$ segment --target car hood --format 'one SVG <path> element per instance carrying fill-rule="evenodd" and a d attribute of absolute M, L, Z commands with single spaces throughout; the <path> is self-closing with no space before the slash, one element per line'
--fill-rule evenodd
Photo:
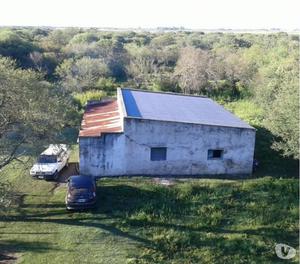
<path fill-rule="evenodd" d="M 57 164 L 53 163 L 45 164 L 37 163 L 39 164 L 35 164 L 31 169 L 31 171 L 46 172 L 54 172 L 57 168 Z"/>

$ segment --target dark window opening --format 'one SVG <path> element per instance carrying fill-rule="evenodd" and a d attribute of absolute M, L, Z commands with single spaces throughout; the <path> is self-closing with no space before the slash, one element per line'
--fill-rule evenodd
<path fill-rule="evenodd" d="M 209 150 L 208 151 L 208 159 L 222 159 L 223 155 L 223 150 L 217 149 L 211 149 Z"/>
<path fill-rule="evenodd" d="M 151 148 L 151 161 L 157 161 L 166 160 L 167 150 L 167 148 L 165 147 L 154 147 L 156 148 Z"/>

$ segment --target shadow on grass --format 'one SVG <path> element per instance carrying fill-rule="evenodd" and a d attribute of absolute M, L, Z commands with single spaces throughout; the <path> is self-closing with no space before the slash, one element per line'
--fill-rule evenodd
<path fill-rule="evenodd" d="M 63 225 L 67 225 L 83 227 L 90 227 L 99 228 L 108 232 L 116 236 L 125 238 L 139 243 L 148 248 L 153 248 L 154 246 L 152 242 L 146 238 L 127 232 L 123 231 L 119 228 L 117 226 L 120 217 L 124 216 L 127 212 L 137 210 L 137 205 L 142 207 L 144 205 L 135 201 L 138 197 L 143 198 L 152 196 L 154 199 L 153 193 L 133 187 L 125 185 L 120 186 L 110 187 L 99 187 L 97 191 L 99 195 L 98 200 L 97 208 L 93 210 L 85 211 L 81 213 L 72 213 L 68 212 L 64 209 L 60 209 L 54 210 L 55 207 L 45 205 L 43 208 L 38 205 L 34 208 L 36 209 L 50 208 L 50 210 L 45 212 L 28 213 L 22 210 L 22 214 L 14 216 L 5 217 L 5 216 L 0 217 L 0 221 L 5 222 L 25 222 L 54 223 Z M 103 220 L 111 220 L 111 224 L 100 222 Z M 121 195 L 124 199 L 117 199 Z M 65 206 L 62 204 L 58 204 L 59 207 Z M 4 234 L 4 232 L 0 232 L 0 234 Z M 117 193 L 119 196 L 115 197 Z M 27 207 L 24 203 L 23 206 Z"/>
<path fill-rule="evenodd" d="M 21 207 L 24 208 L 32 208 L 39 209 L 37 208 L 50 209 L 52 208 L 57 209 L 65 209 L 65 204 L 61 203 L 44 203 L 46 204 L 42 203 L 44 204 L 25 204 Z"/>
<path fill-rule="evenodd" d="M 0 232 L 1 235 L 10 235 L 8 234 L 16 235 L 14 234 L 19 235 L 50 235 L 57 234 L 57 232 Z M 1 245 L 1 241 L 0 243 Z"/>
<path fill-rule="evenodd" d="M 18 240 L 1 240 L 0 243 L 0 261 L 13 261 L 17 260 L 16 254 L 24 252 L 32 252 L 41 253 L 46 252 L 50 250 L 54 250 L 56 251 L 61 250 L 57 247 L 54 247 L 52 243 L 45 242 L 39 241 L 33 242 Z M 5 263 L 7 262 L 2 262 Z"/>
<path fill-rule="evenodd" d="M 29 217 L 20 219 L 18 218 L 10 219 L 9 221 L 21 222 L 26 221 L 26 222 L 53 223 L 65 225 L 77 226 L 82 227 L 90 227 L 99 228 L 108 232 L 113 235 L 125 238 L 141 243 L 145 246 L 151 247 L 150 241 L 144 238 L 131 234 L 122 231 L 116 227 L 108 224 L 100 223 L 99 220 L 103 220 L 107 218 L 101 218 L 87 217 L 70 219 L 58 218 L 49 218 Z M 19 248 L 18 244 L 14 244 L 12 240 L 11 244 L 17 249 Z M 25 233 L 19 232 L 14 234 L 27 234 L 29 233 Z M 30 234 L 44 234 L 38 232 L 36 233 L 32 232 Z M 21 249 L 25 248 L 23 244 L 21 244 Z M 40 250 L 44 250 L 44 247 L 41 247 Z M 1 232 L 0 234 L 6 234 L 5 232 Z M 5 243 L 3 248 L 7 248 L 8 246 L 5 247 Z M 8 219 L 0 219 L 3 221 Z M 2 246 L 1 242 L 0 240 L 0 246 Z M 37 245 L 36 247 L 38 250 L 39 248 Z M 99 222 L 93 222 L 97 220 Z M 90 222 L 87 221 L 90 220 Z M 30 246 L 27 247 L 30 248 Z M 53 233 L 48 233 L 51 234 Z"/>
<path fill-rule="evenodd" d="M 256 137 L 255 156 L 259 163 L 259 167 L 253 175 L 257 177 L 269 176 L 286 178 L 291 177 L 295 177 L 295 178 L 299 176 L 299 161 L 294 159 L 282 156 L 281 153 L 273 149 L 272 148 L 272 144 L 276 138 L 272 133 L 263 127 L 256 126 L 257 131 L 256 132 Z"/>
<path fill-rule="evenodd" d="M 45 209 L 43 208 L 51 209 L 44 212 L 28 213 L 22 209 L 20 215 L 12 216 L 4 216 L 0 217 L 0 221 L 5 222 L 25 222 L 54 223 L 63 225 L 67 225 L 85 227 L 90 227 L 99 228 L 105 230 L 113 235 L 129 239 L 135 241 L 144 245 L 150 248 L 151 244 L 147 239 L 123 231 L 116 227 L 113 223 L 111 224 L 101 223 L 102 220 L 114 220 L 118 214 L 114 214 L 116 208 L 110 206 L 109 200 L 103 199 L 106 200 L 105 210 L 103 206 L 101 199 L 98 199 L 98 204 L 96 209 L 92 210 L 82 211 L 81 213 L 75 212 L 74 213 L 66 211 L 64 203 L 51 205 L 29 205 L 23 204 L 23 208 Z M 131 188 L 126 186 L 122 186 L 120 191 L 124 192 L 128 194 L 125 189 L 131 193 L 132 197 L 134 197 L 139 189 L 135 188 Z M 127 211 L 128 207 L 126 206 L 122 208 Z M 0 234 L 4 234 L 4 233 L 0 231 Z M 111 188 L 110 191 L 114 191 Z M 127 202 L 124 199 L 123 202 Z M 119 190 L 114 190 L 117 192 Z M 120 208 L 119 206 L 116 207 Z M 134 209 L 134 203 L 133 206 Z"/>
<path fill-rule="evenodd" d="M 284 241 L 288 241 L 293 243 L 293 245 L 297 246 L 298 240 L 298 232 L 295 232 L 287 230 L 281 230 L 280 228 L 268 227 L 264 227 L 251 229 L 247 229 L 237 230 L 227 229 L 223 227 L 215 226 L 200 226 L 200 227 L 188 225 L 177 224 L 148 221 L 142 220 L 128 219 L 127 224 L 133 227 L 140 228 L 138 227 L 150 228 L 157 227 L 165 229 L 171 229 L 180 231 L 185 232 L 194 233 L 196 232 L 215 233 L 227 235 L 228 234 L 238 234 L 251 236 L 266 237 L 279 241 L 283 242 Z"/>
<path fill-rule="evenodd" d="M 284 183 L 291 180 L 287 180 L 273 183 L 273 179 L 264 179 L 255 184 L 247 184 L 247 189 L 240 181 L 230 185 L 220 183 L 216 185 L 180 184 L 168 188 L 149 183 L 139 186 L 133 186 L 118 182 L 107 183 L 100 180 L 97 190 L 98 201 L 96 210 L 79 213 L 69 213 L 63 208 L 64 204 L 55 204 L 59 207 L 49 206 L 49 210 L 43 211 L 45 207 L 40 207 L 41 211 L 35 213 L 26 211 L 23 215 L 0 219 L 0 221 L 35 222 L 84 227 L 90 227 L 104 230 L 115 236 L 136 242 L 143 252 L 150 250 L 148 263 L 155 262 L 153 258 L 158 254 L 165 260 L 175 260 L 179 263 L 178 259 L 188 259 L 192 263 L 201 263 L 201 250 L 204 248 L 222 259 L 228 259 L 227 263 L 237 261 L 240 257 L 245 264 L 253 261 L 252 256 L 260 263 L 274 261 L 274 253 L 271 248 L 274 242 L 284 242 L 293 246 L 297 245 L 298 239 L 297 233 L 289 230 L 285 230 L 285 219 L 290 217 L 293 224 L 294 218 L 290 215 L 285 203 L 289 205 L 297 206 L 296 186 Z M 276 197 L 280 197 L 283 190 L 287 198 L 272 208 L 268 207 L 274 203 Z M 255 224 L 242 228 L 243 224 L 247 225 L 249 219 L 256 220 Z M 199 257 L 188 255 L 191 251 L 198 252 Z M 263 218 L 268 215 L 266 226 L 262 226 Z M 221 263 L 213 259 L 212 263 Z M 238 223 L 239 228 L 234 224 Z M 256 207 L 251 207 L 254 203 Z M 206 209 L 201 211 L 201 207 Z"/>

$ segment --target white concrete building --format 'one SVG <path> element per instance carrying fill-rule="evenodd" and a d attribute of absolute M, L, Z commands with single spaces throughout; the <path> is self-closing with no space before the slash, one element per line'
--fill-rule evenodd
<path fill-rule="evenodd" d="M 248 175 L 252 173 L 255 138 L 255 129 L 210 99 L 205 97 L 127 89 L 118 89 L 117 100 L 96 102 L 87 106 L 83 119 L 79 136 L 80 174 L 98 176 L 145 175 L 163 175 L 167 176 L 182 175 Z"/>

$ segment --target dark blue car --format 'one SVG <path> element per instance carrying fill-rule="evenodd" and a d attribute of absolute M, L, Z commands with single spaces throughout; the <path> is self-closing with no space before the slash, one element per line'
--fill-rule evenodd
<path fill-rule="evenodd" d="M 94 178 L 89 176 L 74 175 L 76 176 L 71 176 L 68 181 L 66 199 L 65 197 L 66 208 L 69 210 L 76 210 L 87 209 L 95 207 L 96 203 L 96 183 Z"/>

